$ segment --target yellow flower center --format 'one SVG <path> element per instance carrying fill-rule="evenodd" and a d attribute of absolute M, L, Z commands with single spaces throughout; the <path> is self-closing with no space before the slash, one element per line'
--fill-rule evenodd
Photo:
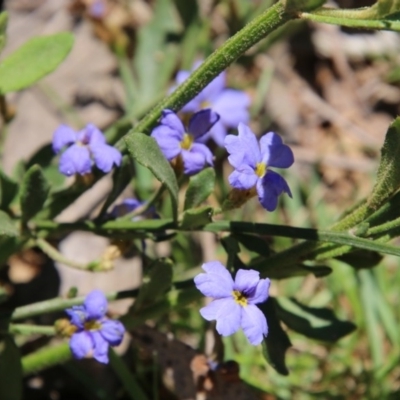
<path fill-rule="evenodd" d="M 191 135 L 187 133 L 185 133 L 183 139 L 180 144 L 181 148 L 186 150 L 190 150 L 191 147 L 194 140 L 194 137 Z"/>
<path fill-rule="evenodd" d="M 234 299 L 236 303 L 243 307 L 247 306 L 247 299 L 240 291 L 234 290 L 232 293 Z"/>
<path fill-rule="evenodd" d="M 264 176 L 267 170 L 267 165 L 264 163 L 257 163 L 255 172 L 257 176 L 259 176 L 261 178 Z"/>
<path fill-rule="evenodd" d="M 101 327 L 101 323 L 95 320 L 91 320 L 86 322 L 85 321 L 84 328 L 86 330 L 91 330 L 91 331 L 95 330 L 99 330 Z"/>
<path fill-rule="evenodd" d="M 206 109 L 211 108 L 211 103 L 207 101 L 203 101 L 202 103 L 201 101 L 200 108 L 202 109 Z"/>

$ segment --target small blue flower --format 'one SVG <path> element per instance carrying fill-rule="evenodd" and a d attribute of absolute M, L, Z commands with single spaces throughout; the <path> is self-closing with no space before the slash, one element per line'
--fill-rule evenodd
<path fill-rule="evenodd" d="M 290 167 L 294 161 L 293 151 L 287 145 L 283 144 L 281 137 L 273 132 L 266 133 L 258 143 L 255 134 L 251 131 L 249 127 L 243 124 L 239 124 L 238 129 L 238 135 L 228 135 L 225 139 L 225 146 L 229 154 L 228 161 L 235 169 L 228 178 L 231 185 L 235 188 L 241 190 L 247 190 L 256 187 L 257 192 L 260 203 L 266 210 L 271 211 L 275 210 L 278 202 L 278 197 L 283 193 L 287 193 L 291 198 L 291 191 L 286 181 L 280 175 L 275 172 L 270 170 L 269 167 L 286 168 Z"/>
<path fill-rule="evenodd" d="M 121 342 L 126 329 L 120 321 L 108 319 L 105 315 L 107 310 L 108 303 L 102 291 L 98 290 L 94 290 L 86 296 L 83 306 L 75 306 L 65 311 L 70 318 L 70 323 L 76 327 L 75 333 L 71 336 L 69 344 L 71 352 L 75 358 L 80 359 L 87 357 L 92 357 L 102 363 L 108 363 L 108 350 L 109 346 L 118 346 Z"/>
<path fill-rule="evenodd" d="M 206 145 L 199 141 L 219 119 L 219 115 L 208 109 L 203 110 L 196 113 L 190 119 L 187 132 L 179 117 L 172 111 L 167 109 L 162 112 L 162 116 L 160 120 L 160 125 L 153 130 L 151 135 L 157 142 L 165 157 L 170 161 L 180 156 L 183 163 L 184 173 L 188 175 L 196 174 L 207 165 L 213 165 L 213 155 Z"/>
<path fill-rule="evenodd" d="M 251 345 L 259 345 L 268 333 L 268 328 L 266 319 L 264 315 L 256 305 L 265 302 L 269 295 L 270 279 L 260 279 L 258 271 L 238 269 L 234 281 L 228 270 L 219 261 L 214 261 L 203 264 L 202 268 L 207 273 L 201 273 L 194 278 L 195 285 L 204 296 L 212 297 L 213 301 L 206 306 L 200 309 L 200 313 L 207 321 L 216 320 L 216 330 L 223 336 L 228 336 L 236 332 L 241 326 Z"/>
<path fill-rule="evenodd" d="M 210 108 L 220 116 L 220 119 L 200 141 L 205 142 L 211 137 L 217 145 L 223 147 L 224 143 L 224 139 L 229 129 L 236 128 L 240 122 L 247 123 L 249 120 L 249 113 L 248 108 L 250 104 L 250 97 L 244 91 L 232 89 L 226 87 L 226 72 L 223 72 L 212 81 L 193 99 L 183 107 L 181 111 L 185 113 L 193 113 L 205 108 Z M 176 77 L 176 82 L 178 85 L 185 81 L 190 75 L 191 71 L 179 71 Z M 202 63 L 195 63 L 194 70 Z"/>
<path fill-rule="evenodd" d="M 106 173 L 110 172 L 114 164 L 118 167 L 121 163 L 122 155 L 118 150 L 107 144 L 103 133 L 97 127 L 92 124 L 87 124 L 85 128 L 80 131 L 76 132 L 71 128 L 65 125 L 60 125 L 54 133 L 52 145 L 55 153 L 59 153 L 64 147 L 69 146 L 62 154 L 60 158 L 59 171 L 66 176 L 70 176 L 74 174 L 84 175 L 91 172 L 93 163 L 102 171 Z"/>

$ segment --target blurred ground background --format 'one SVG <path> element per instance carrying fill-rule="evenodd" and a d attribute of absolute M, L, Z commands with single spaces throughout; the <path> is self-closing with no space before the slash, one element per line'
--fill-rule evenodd
<path fill-rule="evenodd" d="M 259 209 L 253 199 L 235 217 L 247 220 L 323 228 L 329 226 L 341 213 L 371 191 L 385 133 L 390 122 L 399 113 L 400 95 L 400 42 L 398 33 L 351 31 L 334 26 L 299 22 L 283 28 L 276 34 L 253 48 L 227 71 L 229 86 L 247 91 L 251 97 L 252 129 L 260 134 L 272 128 L 280 133 L 294 149 L 296 164 L 287 175 L 294 199 L 284 198 L 284 206 L 279 212 L 267 214 Z M 145 40 L 152 42 L 152 36 L 140 33 L 155 20 L 156 1 L 132 0 L 104 1 L 98 14 L 93 13 L 93 0 L 11 0 L 4 5 L 10 14 L 7 45 L 2 56 L 7 55 L 32 36 L 67 31 L 73 31 L 76 38 L 73 50 L 61 67 L 34 87 L 6 97 L 16 113 L 2 140 L 2 163 L 6 173 L 15 174 L 20 159 L 27 159 L 51 139 L 54 129 L 61 123 L 70 123 L 76 128 L 90 121 L 104 130 L 126 113 L 131 115 L 132 121 L 160 97 L 160 88 L 144 93 L 146 75 L 134 61 Z M 369 399 L 400 398 L 400 341 L 398 301 L 399 261 L 386 256 L 373 273 L 374 280 L 338 261 L 331 262 L 335 272 L 325 280 L 308 277 L 274 283 L 273 292 L 297 298 L 313 306 L 333 306 L 338 316 L 354 321 L 359 328 L 356 332 L 333 346 L 313 342 L 295 334 L 291 335 L 293 346 L 289 351 L 288 366 L 292 374 L 283 378 L 266 364 L 259 351 L 248 347 L 240 335 L 225 340 L 225 360 L 234 359 L 240 364 L 240 376 L 264 399 Z M 185 19 L 183 1 L 165 1 L 163 22 L 171 32 L 171 41 L 164 53 L 150 54 L 147 67 L 169 60 L 165 79 L 160 85 L 165 94 L 179 68 L 189 69 L 195 59 L 203 58 L 268 5 L 268 1 L 207 1 L 191 2 L 195 15 Z M 128 398 L 112 391 L 117 386 L 110 370 L 88 363 L 89 376 L 103 385 L 95 390 L 78 379 L 75 367 L 58 368 L 27 381 L 27 399 L 63 399 Z M 63 296 L 74 285 L 82 295 L 97 287 L 106 291 L 131 288 L 139 285 L 141 274 L 138 259 L 118 260 L 115 270 L 102 274 L 92 274 L 56 265 L 60 277 L 58 293 Z M 83 233 L 75 233 L 61 242 L 60 249 L 68 257 L 77 261 L 87 262 L 97 258 L 104 251 L 107 240 Z M 110 179 L 106 177 L 76 203 L 57 218 L 64 222 L 93 213 L 111 186 Z M 127 41 L 136 71 L 136 95 L 126 86 L 132 84 L 123 75 L 126 59 L 116 56 L 110 47 L 118 41 Z M 193 238 L 204 261 L 224 257 L 213 235 Z M 10 284 L 27 284 L 38 274 L 22 263 L 11 263 Z M 185 374 L 192 373 L 182 360 L 191 350 L 179 347 L 170 351 L 174 356 L 172 366 Z M 239 392 L 220 399 L 250 399 L 248 392 Z M 346 0 L 340 5 L 348 7 L 365 6 L 365 2 Z M 29 299 L 22 297 L 17 305 L 40 300 L 32 290 Z M 119 313 L 126 309 L 127 303 L 113 305 L 110 310 Z M 289 240 L 276 240 L 276 246 L 281 249 L 290 244 Z M 235 370 L 230 377 L 223 382 L 240 382 Z M 178 260 L 180 242 L 171 251 Z M 371 312 L 371 300 L 378 305 L 379 312 Z M 170 249 L 157 249 L 160 255 L 169 255 Z M 196 317 L 189 315 L 188 320 L 201 325 Z M 175 398 L 165 393 L 153 398 Z M 227 174 L 230 168 L 224 164 L 219 167 Z M 135 340 L 141 341 L 140 331 Z"/>

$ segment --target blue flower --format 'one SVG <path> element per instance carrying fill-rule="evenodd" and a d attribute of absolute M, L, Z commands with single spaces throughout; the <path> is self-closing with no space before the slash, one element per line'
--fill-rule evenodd
<path fill-rule="evenodd" d="M 87 124 L 85 128 L 80 131 L 76 132 L 71 128 L 65 125 L 60 125 L 54 133 L 52 145 L 55 153 L 59 153 L 64 147 L 69 146 L 62 154 L 60 158 L 59 171 L 66 176 L 70 176 L 74 174 L 86 175 L 91 172 L 93 163 L 102 171 L 106 173 L 110 172 L 114 164 L 118 167 L 121 163 L 122 155 L 118 150 L 107 144 L 103 133 L 97 127 L 92 124 Z"/>
<path fill-rule="evenodd" d="M 109 346 L 116 346 L 120 344 L 123 338 L 125 331 L 123 324 L 119 321 L 115 320 L 111 320 L 105 317 L 108 305 L 107 300 L 104 295 L 100 290 L 94 290 L 86 296 L 83 306 L 75 306 L 65 311 L 70 318 L 70 323 L 76 327 L 75 333 L 71 336 L 69 344 L 71 352 L 75 358 L 80 359 L 87 357 L 92 357 L 102 363 L 108 363 L 108 350 Z"/>
<path fill-rule="evenodd" d="M 283 193 L 287 193 L 291 198 L 291 191 L 286 181 L 280 175 L 275 172 L 270 170 L 269 167 L 288 168 L 293 164 L 294 160 L 293 152 L 287 145 L 283 144 L 281 137 L 273 132 L 265 133 L 258 144 L 255 134 L 251 131 L 249 127 L 243 124 L 239 124 L 238 129 L 238 136 L 232 135 L 228 135 L 225 139 L 225 146 L 229 154 L 228 161 L 235 169 L 228 178 L 231 185 L 235 188 L 241 190 L 247 190 L 255 187 L 258 195 L 259 201 L 266 210 L 271 211 L 275 210 L 278 202 L 278 197 Z"/>
<path fill-rule="evenodd" d="M 222 147 L 224 144 L 224 139 L 229 129 L 237 127 L 239 123 L 247 123 L 249 120 L 249 113 L 248 108 L 250 104 L 250 97 L 244 91 L 226 88 L 226 72 L 223 72 L 212 81 L 193 99 L 183 107 L 181 111 L 185 113 L 192 113 L 205 108 L 210 108 L 220 116 L 220 119 L 200 141 L 204 142 L 211 138 L 214 140 L 216 144 Z M 176 82 L 178 85 L 185 81 L 190 75 L 191 71 L 179 71 L 176 77 Z M 201 64 L 195 63 L 194 70 Z"/>
<path fill-rule="evenodd" d="M 207 321 L 216 320 L 216 330 L 223 336 L 228 336 L 236 332 L 241 326 L 250 343 L 254 345 L 259 345 L 268 333 L 268 328 L 266 319 L 264 315 L 256 305 L 265 302 L 269 295 L 270 279 L 260 279 L 258 271 L 238 269 L 234 281 L 228 270 L 219 261 L 214 261 L 203 264 L 202 268 L 206 273 L 199 274 L 194 279 L 195 285 L 205 296 L 212 297 L 213 301 L 199 311 L 200 313 Z"/>
<path fill-rule="evenodd" d="M 213 165 L 213 155 L 206 145 L 199 141 L 219 119 L 219 115 L 208 109 L 203 110 L 196 113 L 190 119 L 187 131 L 179 118 L 173 111 L 167 109 L 162 112 L 162 116 L 160 120 L 160 125 L 153 130 L 151 135 L 157 142 L 165 157 L 170 161 L 176 158 L 180 159 L 183 163 L 184 173 L 188 175 L 196 174 L 207 165 Z"/>

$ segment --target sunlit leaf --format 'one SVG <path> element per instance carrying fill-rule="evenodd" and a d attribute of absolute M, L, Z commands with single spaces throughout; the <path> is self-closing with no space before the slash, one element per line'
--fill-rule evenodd
<path fill-rule="evenodd" d="M 3 60 L 0 64 L 0 93 L 6 93 L 20 90 L 33 84 L 54 70 L 66 57 L 72 48 L 74 38 L 72 34 L 66 32 L 47 36 L 32 38 L 10 55 Z"/>

